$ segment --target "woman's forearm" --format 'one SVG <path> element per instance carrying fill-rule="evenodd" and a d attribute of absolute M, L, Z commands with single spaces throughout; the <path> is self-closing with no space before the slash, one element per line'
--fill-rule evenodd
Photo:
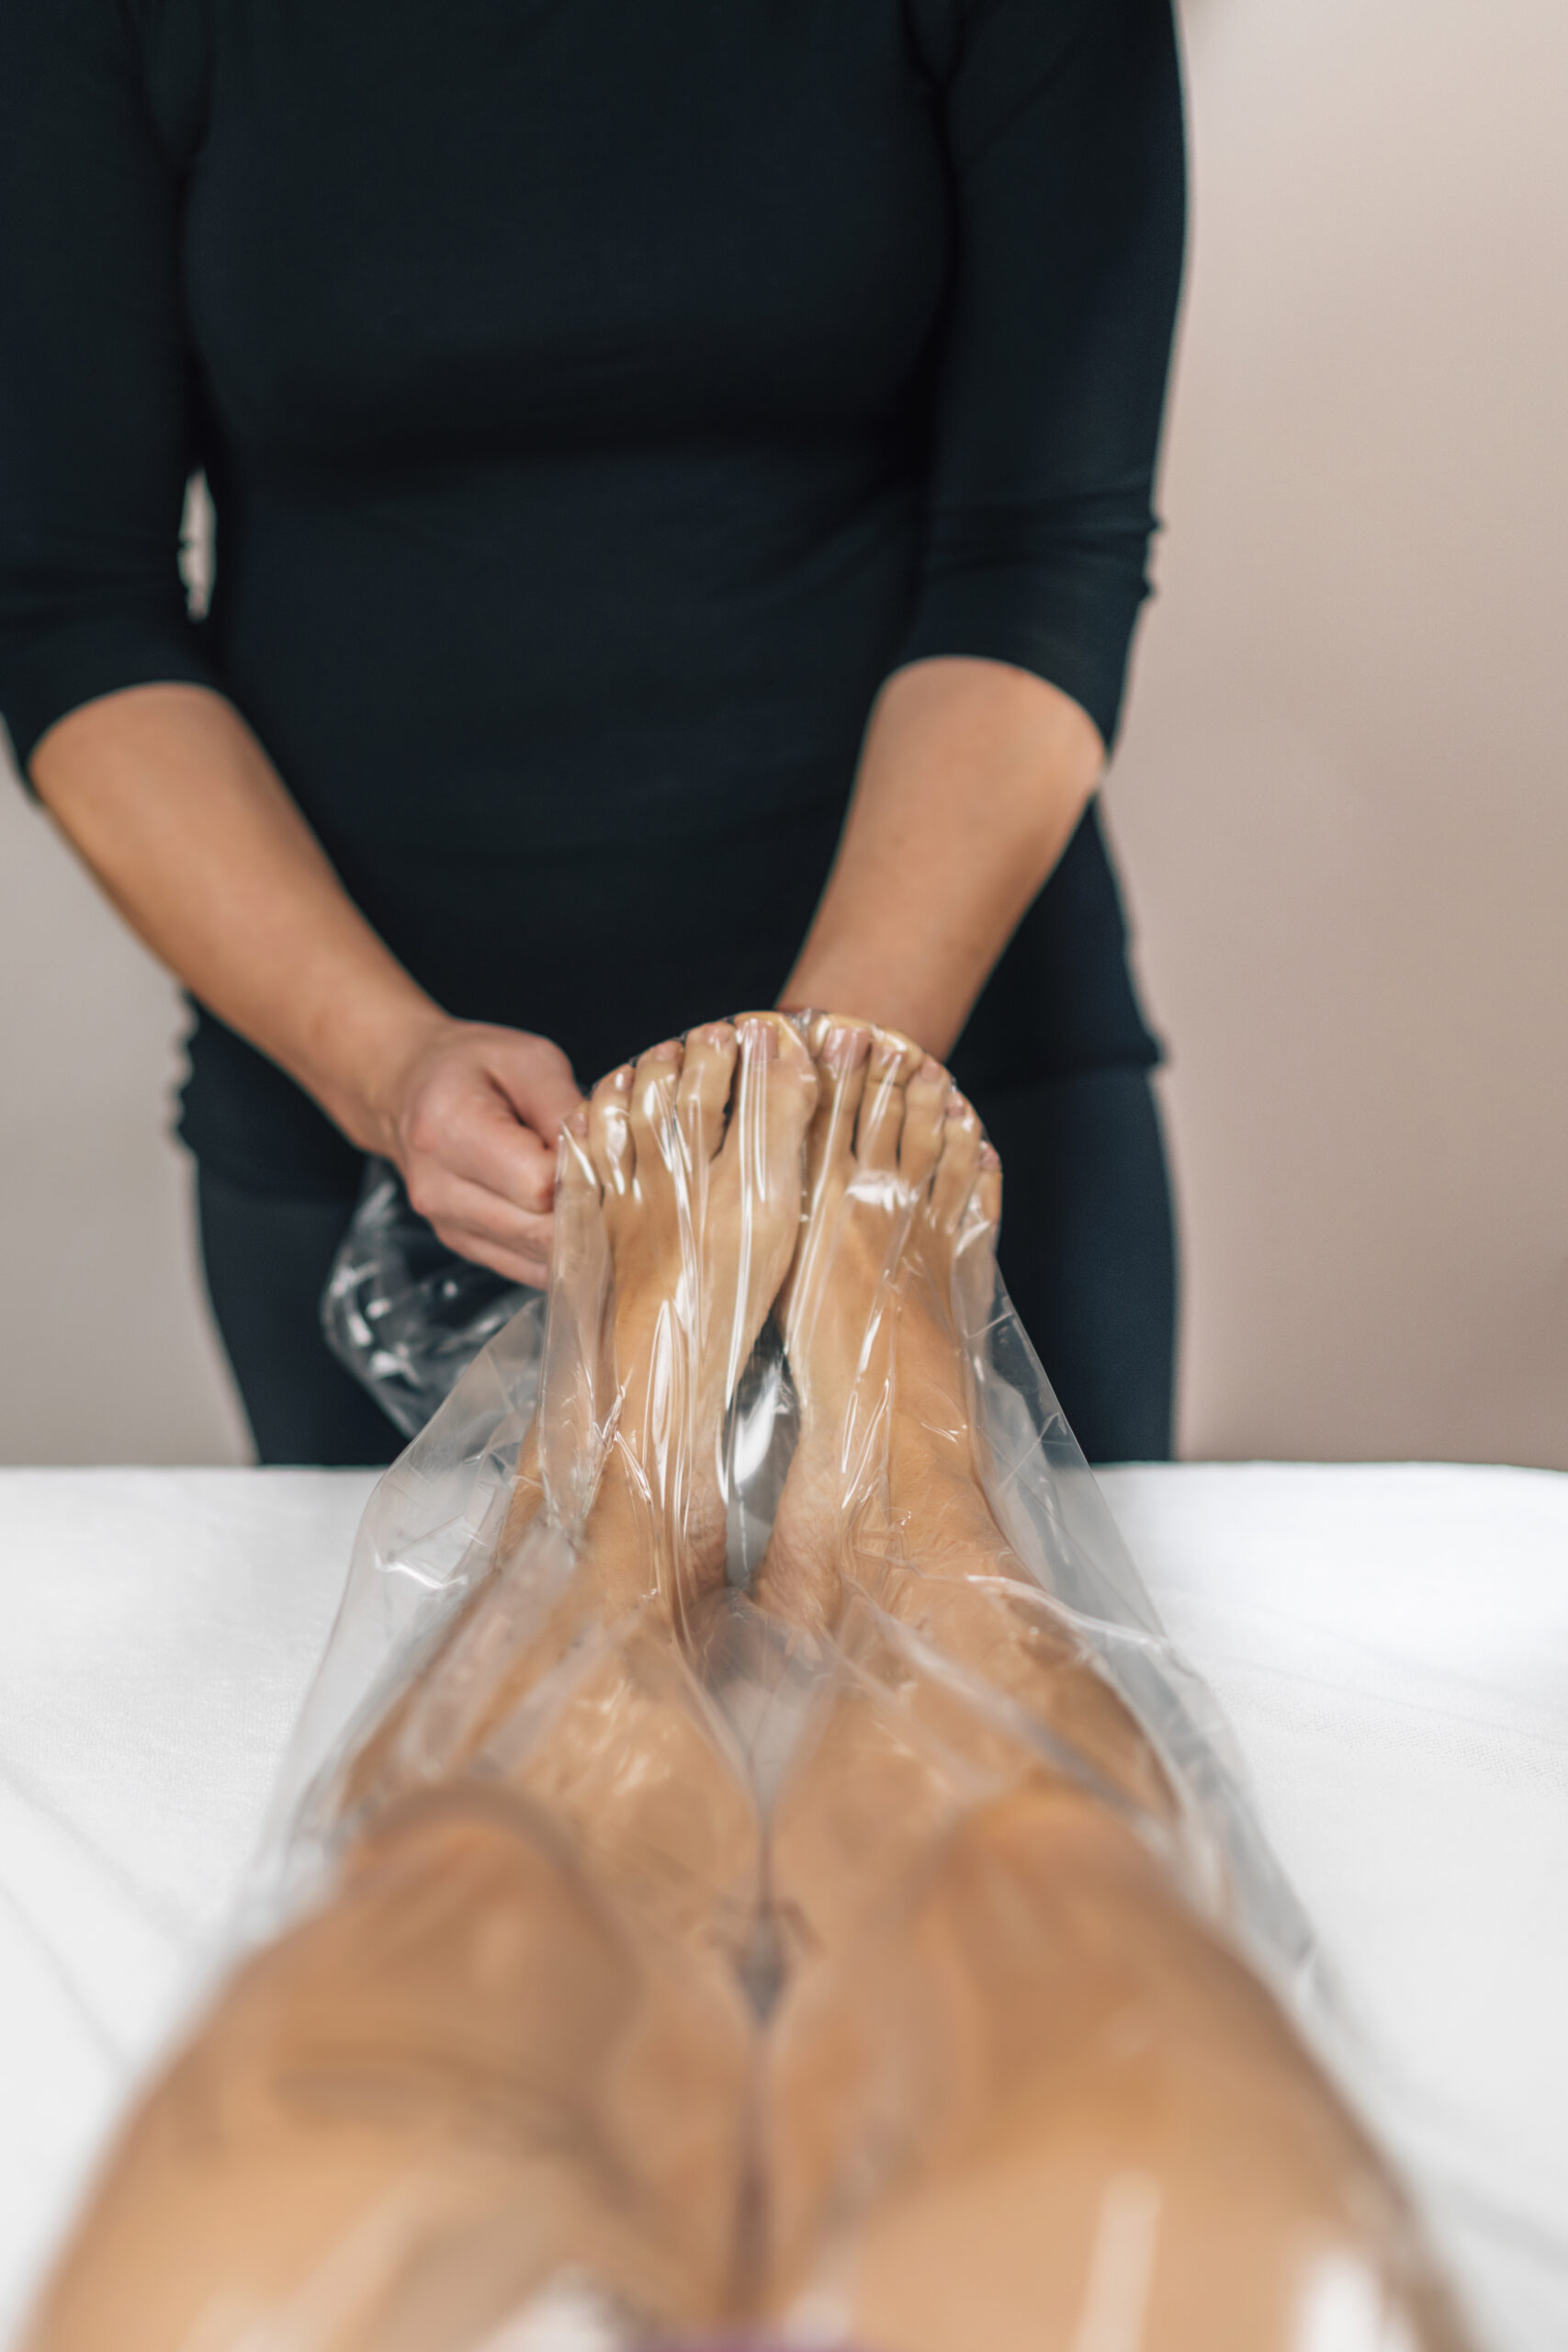
<path fill-rule="evenodd" d="M 454 1019 L 417 985 L 355 906 L 253 732 L 221 695 L 189 684 L 146 685 L 110 695 L 69 713 L 41 739 L 30 772 L 46 807 L 136 933 L 202 1002 L 288 1072 L 360 1148 L 395 1159 L 415 1204 L 453 1248 L 521 1282 L 543 1282 L 549 1261 L 556 1148 L 560 1125 L 580 1098 L 567 1057 L 546 1038 Z"/>
<path fill-rule="evenodd" d="M 874 709 L 845 831 L 823 899 L 780 1002 L 856 1013 L 909 1034 L 938 1057 L 945 1057 L 1012 932 L 1056 864 L 1098 781 L 1105 753 L 1097 728 L 1077 703 L 1035 674 L 989 661 L 945 656 L 912 664 L 888 679 Z"/>
<path fill-rule="evenodd" d="M 126 920 L 158 957 L 204 1002 L 307 1087 L 354 1140 L 367 1149 L 387 1149 L 386 1121 L 399 1069 L 444 1018 L 356 910 L 255 737 L 229 703 L 200 687 L 175 684 L 139 686 L 73 710 L 40 741 L 30 767 L 39 797 Z"/>

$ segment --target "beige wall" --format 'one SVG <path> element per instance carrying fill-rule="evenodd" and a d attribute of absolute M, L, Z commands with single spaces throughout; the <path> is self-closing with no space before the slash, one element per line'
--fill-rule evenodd
<path fill-rule="evenodd" d="M 1188 0 L 1197 208 L 1194 263 L 1163 502 L 1171 525 L 1111 800 L 1153 1008 L 1174 1045 L 1166 1087 L 1188 1250 L 1183 1442 L 1190 1454 L 1444 1455 L 1568 1464 L 1568 662 L 1560 647 L 1568 403 L 1568 143 L 1562 138 L 1568 15 L 1559 0 Z M 114 923 L 33 811 L 10 795 L 0 801 L 0 1460 L 236 1460 L 241 1432 L 200 1317 L 178 1159 L 161 1136 L 176 1020 L 173 992 Z"/>
<path fill-rule="evenodd" d="M 1434 1455 L 1568 1465 L 1568 665 L 1563 641 L 1568 470 L 1568 8 L 1552 0 L 1191 0 L 1188 23 L 1196 175 L 1194 262 L 1163 498 L 1170 526 L 1111 804 L 1142 930 L 1142 967 L 1174 1049 L 1167 1099 L 1180 1183 L 1188 1265 L 1183 1445 L 1192 1454 Z"/>

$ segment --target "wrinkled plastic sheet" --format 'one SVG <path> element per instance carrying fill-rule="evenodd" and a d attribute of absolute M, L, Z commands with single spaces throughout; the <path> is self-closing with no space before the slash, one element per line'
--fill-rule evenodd
<path fill-rule="evenodd" d="M 433 1835 L 425 1906 L 458 1942 L 495 1895 L 477 1854 L 505 1815 L 532 1843 L 540 1903 L 578 1900 L 622 1961 L 664 2075 L 636 2106 L 647 2141 L 641 2165 L 625 2159 L 616 2195 L 649 2212 L 594 2228 L 566 2199 L 555 2249 L 488 2257 L 497 2281 L 481 2326 L 432 2306 L 420 2343 L 461 2346 L 713 2340 L 719 2326 L 787 2331 L 792 2342 L 855 2341 L 858 2264 L 876 2274 L 876 2218 L 920 2168 L 924 2073 L 948 2064 L 920 2017 L 855 1989 L 839 2030 L 852 2098 L 830 2071 L 807 2092 L 767 2075 L 768 2038 L 799 2001 L 842 2005 L 850 1972 L 898 1951 L 899 1906 L 989 1807 L 1055 1791 L 1079 1826 L 1129 1834 L 1163 1872 L 1177 1942 L 1241 1962 L 1272 2024 L 1300 2041 L 1278 2124 L 1364 2147 L 1341 2090 L 1331 2007 L 1308 1923 L 1266 1848 L 1220 1718 L 1166 1637 L 994 1271 L 994 1219 L 974 1181 L 940 1218 L 932 1205 L 967 1112 L 949 1103 L 935 1114 L 931 1164 L 876 1142 L 878 1089 L 911 1134 L 922 1072 L 871 1064 L 842 1118 L 794 1137 L 784 1107 L 800 1059 L 792 1036 L 746 1030 L 721 1123 L 732 1167 L 694 1136 L 671 1074 L 642 1063 L 591 1133 L 569 1138 L 549 1301 L 529 1298 L 484 1347 L 379 1487 L 327 1657 L 293 1744 L 248 1932 L 263 1956 L 352 1915 L 363 1850 L 423 1802 Z M 1263 2298 L 1245 2340 L 1259 2352 L 1411 2352 L 1461 2342 L 1420 2242 L 1419 2223 L 1370 2150 L 1347 2155 L 1345 2246 L 1303 2247 L 1298 2289 Z M 1104 2169 L 1082 2278 L 1035 2280 L 1068 2345 L 1143 2347 L 1198 2339 L 1149 2312 L 1153 2264 L 1181 2263 L 1180 2179 L 1131 2162 Z M 835 1408 L 832 1525 L 815 1539 L 833 1572 L 832 1609 L 769 1591 L 791 1480 L 807 1438 L 819 1452 L 818 1335 L 849 1295 L 858 1299 L 858 1356 Z M 939 1529 L 898 1506 L 890 1454 L 963 1454 L 983 1491 L 991 1531 L 980 1565 L 951 1578 L 936 1557 Z M 723 2164 L 702 2125 L 724 2039 L 694 1973 L 717 1953 L 763 2072 L 749 2081 L 743 2131 Z M 1027 1630 L 1070 1678 L 1070 1698 L 1032 1708 L 965 1632 L 976 1598 Z M 357 2335 L 322 2318 L 343 2243 L 268 2321 L 265 2342 L 390 2344 L 368 2320 Z M 856 1806 L 854 1757 L 930 1807 L 930 1833 L 888 1812 L 897 1864 L 880 1879 Z M 694 1863 L 682 1761 L 701 1753 L 712 1815 L 757 1858 L 755 1880 Z M 769 2268 L 769 2214 L 790 2197 L 790 2136 L 842 2143 L 795 2219 L 788 2263 Z M 769 1878 L 782 1840 L 813 1850 L 839 1890 L 819 1919 L 792 1917 Z M 625 1334 L 641 1217 L 662 1214 L 670 1240 L 658 1312 Z M 962 1365 L 963 1411 L 911 1374 L 919 1317 L 945 1323 Z M 995 2310 L 998 2342 L 1042 2340 L 1039 2312 L 998 2301 L 984 2233 L 956 2285 Z M 885 2352 L 957 2341 L 926 2308 L 902 2320 L 897 2278 L 877 2305 Z M 653 2211 L 672 2173 L 690 2172 L 697 2239 L 682 2258 Z M 420 2246 L 435 2226 L 426 2181 L 400 2179 L 392 2203 Z M 558 2083 L 546 2135 L 585 2130 L 594 2088 Z M 382 2211 L 366 2313 L 408 2250 Z M 941 1610 L 928 1618 L 888 1598 L 951 1582 L 958 1595 L 945 1646 Z M 468 2050 L 477 2113 L 506 2072 L 500 2050 Z M 837 1783 L 820 1762 L 856 1708 L 861 1747 Z M 1134 2047 L 1161 2037 L 1158 1998 L 1114 2026 Z M 742 1241 L 717 1263 L 710 1238 L 739 1199 Z M 602 1589 L 610 1494 L 619 1580 Z M 558 1986 L 565 2047 L 581 1988 Z M 801 1023 L 829 1076 L 824 1024 Z M 674 1814 L 646 1806 L 638 1778 L 666 1796 Z M 722 1412 L 713 1416 L 715 1358 L 723 1356 Z"/>
<path fill-rule="evenodd" d="M 423 1430 L 486 1345 L 502 1332 L 517 1313 L 542 1295 L 450 1250 L 438 1240 L 429 1224 L 412 1210 L 399 1171 L 385 1159 L 370 1159 L 357 1210 L 333 1267 L 321 1303 L 322 1327 L 329 1344 L 347 1369 L 361 1382 L 406 1439 Z"/>

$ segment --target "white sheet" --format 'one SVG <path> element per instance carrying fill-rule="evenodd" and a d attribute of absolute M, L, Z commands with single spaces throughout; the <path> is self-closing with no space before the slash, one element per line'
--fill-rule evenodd
<path fill-rule="evenodd" d="M 1107 1476 L 1107 1493 L 1170 1630 L 1219 1691 L 1247 1760 L 1268 1828 L 1314 1917 L 1378 2067 L 1442 2166 L 1441 2234 L 1492 2337 L 1506 2352 L 1563 2352 L 1568 2324 L 1568 1476 L 1508 1469 L 1257 1466 L 1129 1470 Z M 280 1750 L 329 1628 L 368 1479 L 354 1473 L 0 1471 L 0 2335 L 8 2331 L 131 2078 L 168 2033 L 211 1951 L 255 1839 Z"/>

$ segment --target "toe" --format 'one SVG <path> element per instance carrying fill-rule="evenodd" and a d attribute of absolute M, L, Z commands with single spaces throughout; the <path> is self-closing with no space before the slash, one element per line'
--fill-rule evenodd
<path fill-rule="evenodd" d="M 996 1261 L 1001 1206 L 1002 1179 L 1000 1159 L 992 1147 L 981 1139 L 970 1190 L 954 1212 L 952 1230 L 953 1271 L 951 1303 L 958 1329 L 973 1347 L 996 1312 Z"/>
<path fill-rule="evenodd" d="M 628 1115 L 634 1071 L 628 1063 L 607 1074 L 594 1087 L 588 1105 L 586 1150 L 595 1174 L 605 1193 L 623 1194 L 630 1186 L 634 1159 Z"/>
<path fill-rule="evenodd" d="M 999 1227 L 1002 1198 L 1002 1172 L 1000 1157 L 987 1141 L 982 1145 L 979 1171 L 971 1198 L 971 1213 L 976 1221 L 993 1229 Z"/>
<path fill-rule="evenodd" d="M 906 1093 L 904 1119 L 899 1140 L 899 1173 L 917 1193 L 925 1190 L 940 1157 L 951 1081 L 945 1069 L 931 1057 L 926 1057 L 910 1080 Z"/>
<path fill-rule="evenodd" d="M 773 1012 L 742 1013 L 738 1019 L 736 1029 L 747 1068 L 764 1066 L 775 1068 L 781 1078 L 792 1087 L 804 1087 L 809 1097 L 815 1100 L 815 1070 L 811 1054 L 794 1020 Z"/>
<path fill-rule="evenodd" d="M 891 1173 L 897 1168 L 899 1140 L 904 1118 L 906 1090 L 911 1076 L 923 1058 L 919 1047 L 896 1033 L 877 1029 L 874 1034 L 857 1122 L 855 1153 L 861 1168 L 878 1173 Z"/>
<path fill-rule="evenodd" d="M 682 1066 L 682 1048 L 679 1042 L 669 1039 L 641 1054 L 634 1069 L 630 1094 L 630 1126 L 639 1187 L 652 1179 L 659 1169 L 670 1170 L 675 1162 L 675 1103 Z"/>
<path fill-rule="evenodd" d="M 592 1155 L 591 1145 L 591 1115 L 588 1104 L 580 1104 L 563 1123 L 558 1159 L 556 1203 L 558 1208 L 586 1197 L 600 1198 L 601 1181 Z"/>
<path fill-rule="evenodd" d="M 750 1154 L 754 1173 L 770 1192 L 775 1176 L 799 1190 L 802 1146 L 818 1094 L 818 1076 L 809 1051 L 793 1022 L 772 1012 L 741 1015 L 736 1025 L 741 1061 L 741 1079 L 737 1090 L 726 1146 Z"/>
<path fill-rule="evenodd" d="M 739 1047 L 736 1030 L 727 1022 L 694 1029 L 686 1037 L 676 1098 L 677 1119 L 685 1148 L 694 1164 L 713 1159 L 724 1139 L 727 1109 Z"/>
<path fill-rule="evenodd" d="M 934 1224 L 945 1234 L 956 1233 L 978 1174 L 984 1139 L 978 1117 L 965 1100 L 955 1092 L 951 1094 L 944 1122 L 941 1152 L 931 1187 L 931 1212 Z"/>
<path fill-rule="evenodd" d="M 592 1116 L 589 1104 L 574 1110 L 563 1125 L 558 1153 L 550 1286 L 557 1293 L 562 1283 L 570 1284 L 578 1269 L 593 1261 L 593 1232 L 602 1227 L 602 1179 L 593 1152 Z"/>
<path fill-rule="evenodd" d="M 872 1044 L 870 1024 L 831 1020 L 820 1025 L 814 1047 L 819 1089 L 808 1149 L 809 1177 L 813 1189 L 825 1168 L 836 1162 L 848 1162 L 852 1155 L 856 1119 L 865 1083 Z"/>
<path fill-rule="evenodd" d="M 795 1021 L 788 1015 L 770 1010 L 746 1012 L 737 1015 L 734 1023 L 744 1056 L 750 1061 L 777 1061 L 795 1069 L 811 1058 Z"/>

